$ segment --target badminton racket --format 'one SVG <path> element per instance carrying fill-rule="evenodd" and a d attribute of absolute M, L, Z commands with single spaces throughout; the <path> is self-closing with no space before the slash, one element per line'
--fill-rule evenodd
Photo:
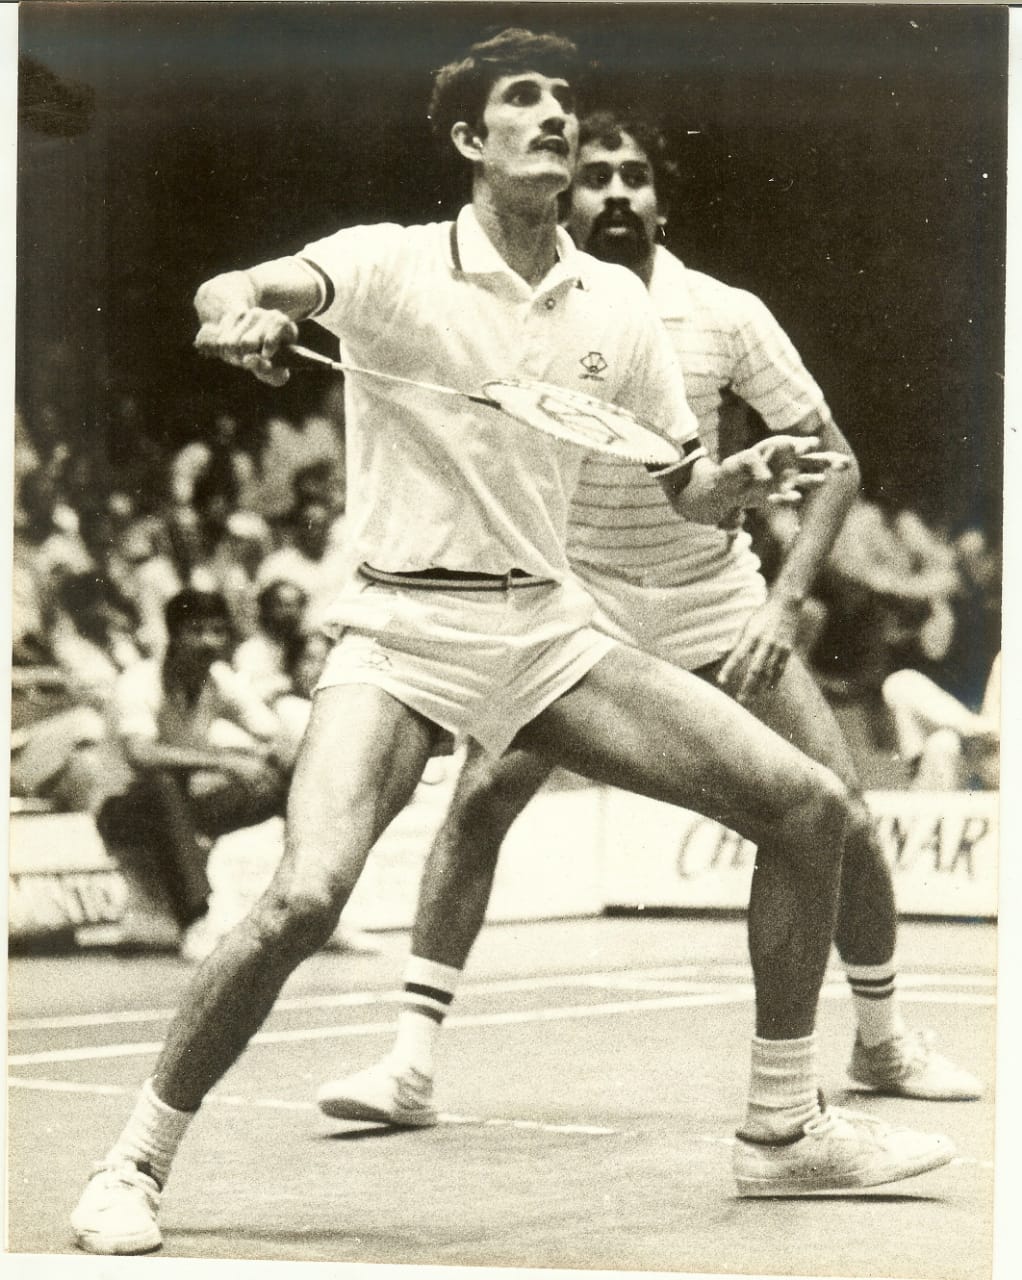
<path fill-rule="evenodd" d="M 299 367 L 303 364 L 317 364 L 338 372 L 372 377 L 441 395 L 457 397 L 501 411 L 513 419 L 556 439 L 633 462 L 661 466 L 671 466 L 679 461 L 680 453 L 673 444 L 644 425 L 626 410 L 576 391 L 539 381 L 523 379 L 494 379 L 486 381 L 479 392 L 470 392 L 337 361 L 300 345 L 292 345 L 279 352 L 278 360 L 289 367 Z"/>

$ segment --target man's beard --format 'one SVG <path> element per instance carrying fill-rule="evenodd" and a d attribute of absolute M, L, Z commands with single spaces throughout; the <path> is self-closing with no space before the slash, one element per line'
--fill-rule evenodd
<path fill-rule="evenodd" d="M 631 210 L 614 209 L 601 212 L 593 222 L 585 247 L 588 253 L 604 261 L 627 267 L 634 270 L 647 261 L 652 249 L 644 224 Z"/>

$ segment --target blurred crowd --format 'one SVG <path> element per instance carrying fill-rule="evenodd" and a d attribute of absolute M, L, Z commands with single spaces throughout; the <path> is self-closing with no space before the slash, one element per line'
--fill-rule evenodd
<path fill-rule="evenodd" d="M 318 410 L 293 421 L 277 416 L 243 430 L 234 414 L 214 407 L 183 441 L 162 449 L 144 429 L 130 394 L 118 405 L 118 434 L 126 461 L 113 468 L 101 445 L 71 431 L 50 404 L 15 419 L 12 789 L 16 805 L 96 812 L 110 790 L 108 702 L 119 674 L 143 659 L 161 660 L 167 649 L 166 607 L 184 587 L 221 595 L 231 620 L 227 660 L 296 735 L 327 648 L 318 628 L 324 608 L 348 572 L 344 543 L 344 430 L 340 396 L 335 391 Z M 863 498 L 854 506 L 806 610 L 801 646 L 832 701 L 864 707 L 879 747 L 889 738 L 916 787 L 996 786 L 998 719 L 995 695 L 1000 635 L 1000 547 L 998 531 L 977 525 L 955 530 L 926 523 L 918 513 Z M 768 578 L 794 532 L 796 516 L 779 508 L 756 528 L 756 543 Z"/>
<path fill-rule="evenodd" d="M 110 698 L 119 674 L 144 659 L 162 660 L 167 647 L 166 607 L 185 587 L 222 595 L 231 623 L 227 658 L 270 705 L 310 697 L 327 645 L 317 628 L 325 606 L 345 578 L 343 415 L 330 407 L 293 422 L 276 416 L 245 432 L 228 412 L 213 412 L 177 447 L 160 448 L 139 425 L 137 406 L 129 395 L 118 408 L 124 430 L 134 430 L 134 450 L 125 466 L 113 466 L 101 446 L 69 430 L 53 406 L 45 405 L 33 416 L 16 413 L 12 629 L 12 793 L 24 805 L 96 812 L 108 791 L 109 767 L 104 751 Z"/>
<path fill-rule="evenodd" d="M 879 785 L 924 790 L 997 789 L 999 782 L 1001 607 L 1001 561 L 1000 520 L 969 521 L 958 527 L 924 520 L 918 512 L 861 496 L 852 507 L 804 610 L 799 646 L 833 705 L 857 710 L 865 742 L 882 762 Z M 756 526 L 755 541 L 768 579 L 797 530 L 797 514 L 778 508 Z M 885 762 L 896 761 L 901 771 L 890 773 Z"/>

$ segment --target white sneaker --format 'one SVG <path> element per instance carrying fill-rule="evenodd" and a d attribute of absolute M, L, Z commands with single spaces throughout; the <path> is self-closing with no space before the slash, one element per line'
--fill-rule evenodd
<path fill-rule="evenodd" d="M 950 1138 L 887 1125 L 873 1117 L 839 1108 L 827 1108 L 805 1125 L 800 1136 L 775 1142 L 750 1139 L 739 1133 L 732 1162 L 740 1196 L 791 1196 L 864 1188 L 905 1179 L 950 1163 L 956 1153 Z"/>
<path fill-rule="evenodd" d="M 162 1246 L 162 1236 L 156 1220 L 161 1194 L 159 1183 L 131 1161 L 97 1166 L 71 1216 L 71 1223 L 77 1245 L 89 1253 L 109 1255 L 129 1255 L 150 1252 Z"/>
<path fill-rule="evenodd" d="M 982 1096 L 982 1085 L 977 1078 L 936 1051 L 933 1045 L 932 1032 L 903 1033 L 874 1047 L 866 1047 L 857 1035 L 848 1072 L 855 1088 L 885 1095 L 939 1101 L 974 1100 Z"/>
<path fill-rule="evenodd" d="M 317 1103 L 321 1111 L 330 1118 L 374 1122 L 409 1127 L 430 1127 L 438 1124 L 438 1114 L 432 1102 L 433 1083 L 431 1078 L 409 1066 L 396 1067 L 386 1058 L 369 1068 L 344 1078 L 325 1083 L 317 1092 Z"/>

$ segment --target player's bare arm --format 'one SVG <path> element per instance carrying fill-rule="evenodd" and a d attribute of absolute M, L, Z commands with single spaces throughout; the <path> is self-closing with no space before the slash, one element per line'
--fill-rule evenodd
<path fill-rule="evenodd" d="M 740 638 L 719 672 L 718 683 L 745 704 L 763 689 L 773 686 L 783 672 L 793 649 L 804 603 L 859 490 L 860 472 L 854 453 L 840 429 L 831 421 L 814 412 L 802 419 L 793 429 L 793 433 L 817 438 L 824 451 L 846 459 L 825 485 L 816 487 L 806 498 L 800 512 L 800 527 L 763 606 L 751 615 Z"/>
<path fill-rule="evenodd" d="M 248 270 L 221 274 L 202 284 L 196 293 L 194 304 L 200 323 L 194 346 L 200 353 L 246 369 L 260 380 L 275 386 L 283 385 L 289 378 L 289 371 L 273 362 L 280 348 L 294 342 L 299 334 L 295 322 L 310 315 L 319 304 L 319 286 L 307 267 L 294 257 L 286 257 L 261 264 Z"/>

